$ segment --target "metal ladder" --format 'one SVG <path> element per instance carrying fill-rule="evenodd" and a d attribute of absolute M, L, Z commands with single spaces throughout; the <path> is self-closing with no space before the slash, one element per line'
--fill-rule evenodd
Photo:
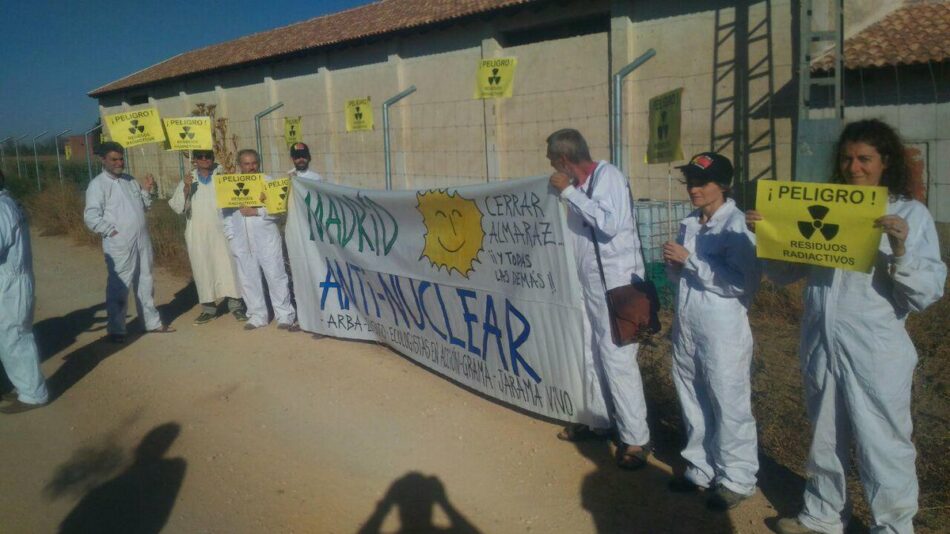
<path fill-rule="evenodd" d="M 834 154 L 834 146 L 844 118 L 843 71 L 843 0 L 827 0 L 821 3 L 828 7 L 828 20 L 824 28 L 818 28 L 814 0 L 801 0 L 798 78 L 799 76 L 795 166 L 794 179 L 798 181 L 821 182 L 828 180 Z M 817 75 L 810 70 L 813 58 L 827 53 L 834 54 L 834 64 L 831 74 Z M 832 91 L 832 108 L 817 108 L 815 93 L 822 88 Z"/>

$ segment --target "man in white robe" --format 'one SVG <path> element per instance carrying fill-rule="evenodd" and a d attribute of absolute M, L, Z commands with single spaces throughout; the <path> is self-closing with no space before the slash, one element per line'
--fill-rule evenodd
<path fill-rule="evenodd" d="M 168 204 L 176 213 L 183 214 L 187 219 L 185 236 L 192 272 L 202 310 L 193 323 L 198 325 L 207 323 L 217 317 L 217 300 L 226 299 L 228 309 L 238 321 L 246 321 L 247 317 L 238 287 L 235 269 L 224 232 L 224 225 L 221 212 L 217 205 L 213 178 L 221 168 L 214 163 L 214 152 L 210 150 L 195 150 L 192 155 L 195 168 L 176 188 Z"/>

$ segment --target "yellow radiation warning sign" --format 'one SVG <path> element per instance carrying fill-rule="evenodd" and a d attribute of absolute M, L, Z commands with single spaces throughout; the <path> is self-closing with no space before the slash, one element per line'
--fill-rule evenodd
<path fill-rule="evenodd" d="M 262 174 L 220 174 L 214 176 L 217 205 L 221 208 L 234 208 L 263 205 L 260 199 L 264 181 Z"/>
<path fill-rule="evenodd" d="M 210 117 L 187 117 L 185 118 L 173 118 L 163 119 L 170 150 L 213 150 L 211 124 Z"/>
<path fill-rule="evenodd" d="M 286 212 L 288 199 L 290 192 L 290 178 L 283 178 L 264 183 L 264 187 L 266 199 L 264 204 L 267 210 L 268 214 L 277 214 Z"/>
<path fill-rule="evenodd" d="M 681 96 L 684 89 L 680 88 L 649 99 L 649 124 L 650 132 L 646 159 L 647 163 L 665 163 L 683 159 L 680 134 L 681 128 Z"/>
<path fill-rule="evenodd" d="M 371 106 L 371 101 L 368 97 L 364 99 L 358 99 L 348 100 L 345 107 L 346 127 L 347 132 L 360 131 L 369 131 L 374 129 L 373 114 Z"/>
<path fill-rule="evenodd" d="M 871 271 L 883 233 L 879 228 L 874 228 L 874 221 L 885 214 L 888 197 L 887 188 L 879 187 L 759 180 L 757 186 L 756 209 L 764 218 L 755 225 L 758 257 L 865 272 Z"/>
<path fill-rule="evenodd" d="M 66 160 L 68 161 L 72 159 L 72 150 L 70 145 L 65 143 L 64 147 L 64 151 L 65 159 Z"/>
<path fill-rule="evenodd" d="M 284 134 L 285 140 L 288 146 L 295 143 L 302 142 L 301 123 L 302 121 L 301 117 L 286 117 L 284 120 Z"/>
<path fill-rule="evenodd" d="M 454 270 L 464 277 L 468 277 L 481 250 L 485 235 L 482 226 L 482 214 L 474 200 L 465 198 L 455 192 L 449 194 L 444 190 L 433 190 L 417 194 L 417 209 L 423 216 L 423 222 L 426 229 L 424 249 L 420 258 L 426 257 L 436 269 L 446 268 L 449 273 Z"/>
<path fill-rule="evenodd" d="M 508 98 L 512 96 L 513 83 L 517 58 L 513 57 L 479 60 L 476 76 L 476 85 L 474 95 L 475 99 Z"/>
<path fill-rule="evenodd" d="M 154 142 L 165 142 L 164 132 L 158 111 L 153 108 L 121 113 L 106 116 L 110 138 L 126 148 Z"/>

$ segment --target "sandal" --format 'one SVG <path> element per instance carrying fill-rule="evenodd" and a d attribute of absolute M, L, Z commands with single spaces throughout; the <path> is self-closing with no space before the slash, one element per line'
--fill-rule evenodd
<path fill-rule="evenodd" d="M 652 451 L 652 446 L 648 443 L 639 447 L 622 443 L 617 449 L 616 456 L 617 466 L 623 469 L 630 470 L 637 470 L 646 466 L 648 462 L 648 458 Z M 637 447 L 636 451 L 633 447 Z"/>
<path fill-rule="evenodd" d="M 607 432 L 593 429 L 586 425 L 574 423 L 564 427 L 556 436 L 562 441 L 575 442 L 597 439 L 601 439 L 607 437 Z"/>
<path fill-rule="evenodd" d="M 147 333 L 151 334 L 170 333 L 176 332 L 176 330 L 168 325 L 162 325 L 161 327 L 156 329 L 150 330 Z"/>

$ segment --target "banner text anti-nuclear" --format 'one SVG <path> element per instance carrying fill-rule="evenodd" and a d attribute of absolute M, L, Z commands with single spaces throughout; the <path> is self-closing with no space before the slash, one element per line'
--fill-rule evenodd
<path fill-rule="evenodd" d="M 866 272 L 872 268 L 881 240 L 881 230 L 874 227 L 874 221 L 885 214 L 888 198 L 887 188 L 830 184 L 761 180 L 757 184 L 756 209 L 764 218 L 755 225 L 758 257 Z"/>
<path fill-rule="evenodd" d="M 361 190 L 294 177 L 288 213 L 286 237 L 301 327 L 308 331 L 343 338 L 379 341 L 442 375 L 511 405 L 564 421 L 576 421 L 586 412 L 583 364 L 583 307 L 562 209 L 545 178 L 515 180 L 493 184 L 436 190 L 398 191 Z"/>

